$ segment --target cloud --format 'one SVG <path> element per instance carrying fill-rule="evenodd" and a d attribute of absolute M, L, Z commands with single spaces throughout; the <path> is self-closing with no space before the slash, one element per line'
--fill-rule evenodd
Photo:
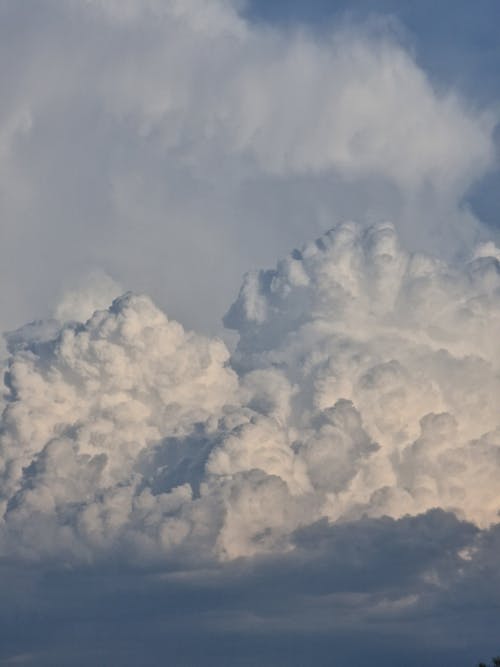
<path fill-rule="evenodd" d="M 235 285 L 248 266 L 261 266 L 346 217 L 369 223 L 382 219 L 397 219 L 400 233 L 411 248 L 437 251 L 449 258 L 481 234 L 479 222 L 459 203 L 468 189 L 494 162 L 492 131 L 497 118 L 493 112 L 474 109 L 451 90 L 435 89 L 391 28 L 347 27 L 341 22 L 321 38 L 300 30 L 283 32 L 246 21 L 231 2 L 72 2 L 62 5 L 44 0 L 29 12 L 16 4 L 2 2 L 2 101 L 0 107 L 0 162 L 3 233 L 1 254 L 2 328 L 11 328 L 34 316 L 46 318 L 62 291 L 93 267 L 99 267 L 121 283 L 151 294 L 162 307 L 189 325 L 213 333 Z"/>
<path fill-rule="evenodd" d="M 47 338 L 31 327 L 16 332 L 7 339 L 12 353 L 7 378 L 10 395 L 2 422 L 6 429 L 2 442 L 2 490 L 4 511 L 16 518 L 16 541 L 28 542 L 26 549 L 72 550 L 80 532 L 91 551 L 107 543 L 112 546 L 116 536 L 135 514 L 139 522 L 149 515 L 155 537 L 161 540 L 165 527 L 161 518 L 171 505 L 173 512 L 192 494 L 187 488 L 179 487 L 167 495 L 155 497 L 140 475 L 142 454 L 147 468 L 147 447 L 170 436 L 180 439 L 191 434 L 198 423 L 209 427 L 218 416 L 220 409 L 233 396 L 237 383 L 235 373 L 224 366 L 229 354 L 222 342 L 186 333 L 178 323 L 169 321 L 147 298 L 127 295 L 114 301 L 109 311 L 97 311 L 85 325 L 70 323 Z M 176 544 L 175 531 L 182 540 L 187 530 L 184 521 L 176 518 L 171 520 L 164 536 L 166 546 Z M 66 522 L 71 514 L 76 534 Z"/>
<path fill-rule="evenodd" d="M 294 535 L 294 552 L 244 562 L 238 561 L 200 569 L 184 567 L 179 571 L 122 568 L 116 561 L 110 568 L 68 568 L 43 574 L 39 566 L 13 569 L 2 564 L 3 595 L 0 604 L 0 620 L 7 639 L 0 648 L 1 658 L 20 656 L 30 665 L 76 665 L 98 661 L 155 665 L 174 653 L 177 664 L 302 665 L 308 660 L 322 666 L 331 664 L 333 655 L 360 666 L 368 660 L 400 662 L 416 667 L 421 664 L 438 665 L 449 658 L 461 667 L 475 662 L 478 656 L 494 654 L 497 590 L 495 576 L 487 587 L 480 572 L 486 559 L 496 571 L 495 531 L 484 533 L 440 510 L 416 517 L 371 519 L 329 526 L 323 521 Z M 476 565 L 464 552 L 472 542 L 482 554 Z M 39 600 L 43 600 L 43 614 L 39 614 Z"/>
<path fill-rule="evenodd" d="M 54 313 L 55 318 L 61 321 L 85 321 L 91 317 L 95 311 L 106 309 L 113 300 L 124 292 L 123 288 L 109 276 L 100 270 L 95 270 L 82 277 L 77 284 L 63 293 Z"/>
<path fill-rule="evenodd" d="M 480 245 L 467 263 L 452 264 L 401 249 L 394 227 L 386 223 L 369 228 L 346 222 L 279 261 L 274 270 L 249 273 L 225 320 L 240 338 L 232 355 L 221 340 L 190 332 L 168 317 L 147 297 L 126 293 L 82 323 L 72 319 L 116 287 L 104 275 L 102 288 L 96 276 L 62 301 L 72 321 L 36 321 L 9 334 L 0 442 L 2 523 L 0 529 L 2 595 L 0 622 L 7 640 L 0 649 L 1 660 L 41 665 L 78 664 L 100 661 L 156 665 L 168 646 L 182 664 L 226 664 L 230 653 L 235 664 L 301 665 L 307 657 L 319 665 L 331 664 L 332 653 L 361 665 L 367 658 L 433 665 L 452 658 L 464 666 L 486 652 L 494 654 L 494 617 L 500 588 L 497 575 L 499 430 L 497 409 L 499 356 L 495 338 L 500 310 L 498 250 L 492 243 Z M 66 630 L 54 640 L 54 627 Z M 414 642 L 425 632 L 426 645 Z"/>
<path fill-rule="evenodd" d="M 2 324 L 8 332 L 0 431 L 0 497 L 1 659 L 7 664 L 157 664 L 175 656 L 176 664 L 237 664 L 286 665 L 381 662 L 436 665 L 452 659 L 464 665 L 498 649 L 492 645 L 499 588 L 497 572 L 500 448 L 498 327 L 500 323 L 500 249 L 461 202 L 465 191 L 492 166 L 494 113 L 472 108 L 451 90 L 435 89 L 401 42 L 386 28 L 336 26 L 321 38 L 300 30 L 285 32 L 247 22 L 231 2 L 77 1 L 60 5 L 45 0 L 29 11 L 11 3 L 0 3 L 1 58 L 0 185 L 5 236 L 1 246 Z M 246 273 L 238 296 L 233 291 L 244 269 L 269 263 L 295 245 L 299 247 L 270 269 Z M 230 298 L 234 300 L 223 321 L 235 334 L 230 347 L 213 333 Z M 122 284 L 139 292 L 120 295 Z"/>
<path fill-rule="evenodd" d="M 495 486 L 492 478 L 478 482 L 498 455 L 498 423 L 495 399 L 500 389 L 497 378 L 499 358 L 494 336 L 498 314 L 499 267 L 494 246 L 481 246 L 475 258 L 463 267 L 453 267 L 421 255 L 409 255 L 400 248 L 392 225 L 383 225 L 363 231 L 353 224 L 344 224 L 280 262 L 275 270 L 248 274 L 238 297 L 225 319 L 227 325 L 236 328 L 241 337 L 232 362 L 243 372 L 259 367 L 278 367 L 294 387 L 291 425 L 300 430 L 314 425 L 310 440 L 300 439 L 295 446 L 309 462 L 332 502 L 330 511 L 334 517 L 361 501 L 358 512 L 398 514 L 438 506 L 458 509 L 480 523 L 496 520 L 499 499 L 489 491 Z M 346 458 L 358 473 L 352 484 L 337 484 L 331 469 L 348 477 Z M 330 446 L 333 439 L 339 442 L 338 449 Z M 334 461 L 341 450 L 344 461 Z"/>
<path fill-rule="evenodd" d="M 223 560 L 290 551 L 294 532 L 323 518 L 333 522 L 373 517 L 415 515 L 439 507 L 484 528 L 498 521 L 500 500 L 494 488 L 500 462 L 500 429 L 496 399 L 499 393 L 497 329 L 500 316 L 500 270 L 494 245 L 482 245 L 468 264 L 455 266 L 401 249 L 393 226 L 385 223 L 368 229 L 346 222 L 279 262 L 276 269 L 248 274 L 225 323 L 238 331 L 239 341 L 232 357 L 222 341 L 195 334 L 165 316 L 147 297 L 128 294 L 115 300 L 109 309 L 97 311 L 85 322 L 33 324 L 9 334 L 6 405 L 2 419 L 2 522 L 0 544 L 4 556 L 20 555 L 24 558 L 91 562 L 118 556 L 131 563 L 153 563 L 180 557 Z"/>

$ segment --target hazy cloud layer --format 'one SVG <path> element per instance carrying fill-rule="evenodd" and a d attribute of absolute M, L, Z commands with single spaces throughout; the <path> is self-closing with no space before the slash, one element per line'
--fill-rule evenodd
<path fill-rule="evenodd" d="M 161 306 L 190 326 L 213 332 L 219 328 L 219 319 L 245 269 L 266 264 L 346 217 L 365 222 L 394 218 L 410 248 L 438 251 L 449 257 L 481 233 L 476 220 L 460 203 L 465 192 L 494 162 L 492 132 L 497 116 L 474 108 L 450 90 L 436 90 L 388 26 L 336 27 L 320 38 L 298 30 L 292 33 L 249 23 L 238 14 L 236 5 L 221 0 L 184 2 L 86 1 L 60 3 L 44 0 L 33 6 L 4 0 L 0 4 L 0 81 L 4 92 L 0 106 L 0 154 L 2 241 L 0 247 L 2 328 L 12 328 L 35 316 L 46 317 L 64 289 L 97 267 L 125 286 L 150 293 Z"/>

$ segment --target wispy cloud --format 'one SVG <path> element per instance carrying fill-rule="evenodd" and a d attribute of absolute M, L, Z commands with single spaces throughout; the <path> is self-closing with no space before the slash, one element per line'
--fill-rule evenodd
<path fill-rule="evenodd" d="M 45 316 L 65 280 L 75 281 L 90 268 L 99 267 L 124 285 L 151 293 L 160 305 L 189 325 L 214 332 L 243 270 L 267 263 L 346 217 L 364 222 L 393 218 L 411 248 L 432 250 L 450 256 L 480 234 L 478 223 L 460 204 L 464 192 L 492 164 L 494 114 L 473 109 L 453 91 L 436 90 L 392 31 L 340 25 L 320 38 L 299 30 L 287 33 L 246 22 L 229 2 L 103 2 L 38 3 L 29 10 L 15 3 L 2 4 L 2 101 L 0 105 L 0 162 L 3 236 L 1 248 L 2 328 L 15 326 L 34 316 Z"/>

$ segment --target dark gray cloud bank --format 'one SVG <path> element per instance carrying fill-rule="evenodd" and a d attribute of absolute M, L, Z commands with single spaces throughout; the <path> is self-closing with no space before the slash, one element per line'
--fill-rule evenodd
<path fill-rule="evenodd" d="M 0 104 L 1 324 L 6 333 L 0 438 L 0 663 L 8 665 L 471 665 L 500 651 L 499 491 L 500 457 L 500 254 L 495 229 L 466 201 L 478 183 L 495 177 L 497 111 L 430 79 L 391 23 L 337 21 L 319 35 L 303 28 L 272 26 L 248 19 L 245 8 L 224 0 L 96 0 L 44 3 L 0 3 L 0 79 L 6 93 Z"/>

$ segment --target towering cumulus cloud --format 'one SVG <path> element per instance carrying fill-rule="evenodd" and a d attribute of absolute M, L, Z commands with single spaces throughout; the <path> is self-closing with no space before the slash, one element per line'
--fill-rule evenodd
<path fill-rule="evenodd" d="M 240 339 L 232 356 L 221 341 L 190 333 L 164 315 L 147 297 L 125 294 L 84 323 L 51 321 L 31 324 L 7 336 L 10 355 L 5 376 L 5 404 L 1 428 L 1 555 L 87 563 L 114 555 L 128 562 L 145 563 L 177 558 L 226 560 L 263 553 L 283 553 L 293 548 L 298 530 L 323 519 L 336 523 L 386 515 L 397 518 L 441 507 L 484 528 L 498 521 L 500 503 L 497 482 L 500 471 L 500 353 L 497 336 L 500 319 L 500 251 L 491 244 L 480 246 L 469 262 L 454 266 L 403 250 L 390 223 L 367 228 L 346 222 L 278 263 L 276 269 L 247 274 L 238 297 L 225 317 L 225 325 L 237 331 Z"/>

